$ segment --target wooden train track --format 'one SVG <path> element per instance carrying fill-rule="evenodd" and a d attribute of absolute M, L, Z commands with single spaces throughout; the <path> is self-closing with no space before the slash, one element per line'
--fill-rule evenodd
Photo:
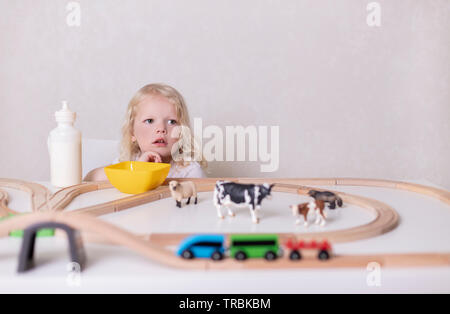
<path fill-rule="evenodd" d="M 31 198 L 31 205 L 33 211 L 45 211 L 50 210 L 48 203 L 51 196 L 51 192 L 45 187 L 39 184 L 16 179 L 10 179 L 0 178 L 0 187 L 12 188 L 13 189 L 21 190 L 30 194 Z M 18 214 L 17 212 L 7 207 L 8 201 L 8 194 L 4 191 L 0 190 L 0 216 L 4 216 L 10 214 Z"/>
<path fill-rule="evenodd" d="M 243 263 L 229 259 L 219 262 L 204 260 L 184 261 L 165 248 L 169 245 L 178 244 L 186 234 L 164 234 L 136 235 L 94 217 L 140 205 L 171 196 L 166 182 L 155 190 L 121 199 L 83 208 L 68 212 L 63 212 L 67 205 L 80 194 L 113 187 L 107 182 L 87 183 L 62 189 L 52 194 L 43 186 L 18 180 L 0 179 L 0 185 L 29 192 L 32 197 L 32 213 L 13 217 L 0 224 L 0 237 L 6 237 L 11 230 L 23 229 L 33 224 L 43 222 L 56 222 L 63 223 L 82 231 L 85 241 L 107 243 L 125 246 L 157 262 L 170 266 L 182 268 L 207 269 L 275 268 L 324 267 L 364 267 L 369 262 L 376 262 L 384 266 L 450 266 L 450 253 L 438 254 L 398 254 L 363 256 L 337 256 L 332 260 L 325 263 L 313 260 L 295 263 L 283 258 L 273 262 L 261 260 L 250 260 Z M 385 203 L 372 199 L 335 191 L 347 203 L 361 207 L 373 214 L 375 218 L 368 224 L 343 230 L 325 232 L 302 234 L 302 238 L 326 238 L 333 243 L 354 241 L 383 234 L 397 227 L 399 217 L 395 210 Z M 357 185 L 404 189 L 436 198 L 450 205 L 450 192 L 443 190 L 416 184 L 391 181 L 363 179 L 290 179 L 228 178 L 233 181 L 242 183 L 255 182 L 275 183 L 274 191 L 305 195 L 312 187 L 306 185 Z M 196 182 L 199 192 L 212 191 L 218 178 L 188 179 Z M 0 216 L 16 212 L 7 207 L 7 193 L 0 190 Z M 280 235 L 281 241 L 297 235 L 285 233 Z"/>

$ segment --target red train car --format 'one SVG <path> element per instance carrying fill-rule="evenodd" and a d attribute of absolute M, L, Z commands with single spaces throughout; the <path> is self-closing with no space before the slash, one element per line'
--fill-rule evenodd
<path fill-rule="evenodd" d="M 290 250 L 289 257 L 290 260 L 299 260 L 303 258 L 304 253 L 309 252 L 305 255 L 310 255 L 316 253 L 319 260 L 327 260 L 331 258 L 332 254 L 332 247 L 330 243 L 326 240 L 322 241 L 317 241 L 313 240 L 309 241 L 301 240 L 297 241 L 292 239 L 290 239 L 285 243 L 285 247 Z"/>

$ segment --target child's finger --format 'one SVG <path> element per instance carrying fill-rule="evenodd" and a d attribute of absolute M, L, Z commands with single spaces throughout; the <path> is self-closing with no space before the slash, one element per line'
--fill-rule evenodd
<path fill-rule="evenodd" d="M 147 152 L 147 157 L 149 162 L 162 162 L 162 158 L 161 157 L 158 153 L 154 152 Z"/>
<path fill-rule="evenodd" d="M 154 152 L 153 154 L 155 162 L 162 162 L 162 158 L 161 157 L 158 153 Z"/>
<path fill-rule="evenodd" d="M 154 162 L 159 162 L 157 163 L 161 162 L 161 160 L 160 156 L 156 155 L 152 156 L 154 157 Z"/>

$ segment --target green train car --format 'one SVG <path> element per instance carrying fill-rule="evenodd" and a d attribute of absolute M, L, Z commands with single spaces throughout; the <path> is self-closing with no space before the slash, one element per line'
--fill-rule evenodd
<path fill-rule="evenodd" d="M 244 260 L 248 258 L 264 258 L 270 261 L 275 260 L 278 256 L 279 248 L 280 250 L 278 235 L 270 234 L 255 234 L 241 235 L 237 234 L 230 236 L 230 256 L 238 260 Z"/>

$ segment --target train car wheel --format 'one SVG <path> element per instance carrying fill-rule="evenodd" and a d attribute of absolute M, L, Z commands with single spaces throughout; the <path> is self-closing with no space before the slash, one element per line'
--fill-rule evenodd
<path fill-rule="evenodd" d="M 266 253 L 264 257 L 265 257 L 266 260 L 271 261 L 275 260 L 277 257 L 275 253 L 271 251 L 270 251 Z"/>
<path fill-rule="evenodd" d="M 211 255 L 211 259 L 217 261 L 218 261 L 223 259 L 223 254 L 221 253 L 222 252 L 216 251 Z"/>
<path fill-rule="evenodd" d="M 241 261 L 245 260 L 246 258 L 247 260 L 247 255 L 243 252 L 242 251 L 238 251 L 235 255 L 235 259 Z"/>
<path fill-rule="evenodd" d="M 301 259 L 301 255 L 299 251 L 295 250 L 293 250 L 290 254 L 289 256 L 290 260 L 299 260 Z"/>
<path fill-rule="evenodd" d="M 319 252 L 318 258 L 321 260 L 328 260 L 330 257 L 329 253 L 327 251 L 323 250 Z"/>
<path fill-rule="evenodd" d="M 183 251 L 181 256 L 186 259 L 193 259 L 194 257 L 194 253 L 193 255 L 192 251 L 189 250 L 185 250 Z"/>

